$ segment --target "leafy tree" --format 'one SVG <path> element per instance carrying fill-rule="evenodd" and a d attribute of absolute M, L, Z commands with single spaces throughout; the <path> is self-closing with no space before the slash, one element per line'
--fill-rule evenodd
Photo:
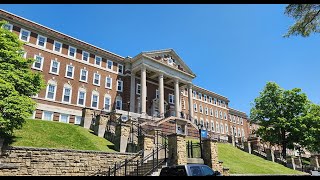
<path fill-rule="evenodd" d="M 285 14 L 295 19 L 295 23 L 291 26 L 290 25 L 288 32 L 283 36 L 285 37 L 289 37 L 292 35 L 300 35 L 304 37 L 308 37 L 311 33 L 319 33 L 320 31 L 319 24 L 320 26 L 320 4 L 291 4 L 287 6 L 285 10 Z"/>
<path fill-rule="evenodd" d="M 14 129 L 21 128 L 26 119 L 30 118 L 35 108 L 36 103 L 30 97 L 38 93 L 45 85 L 42 76 L 38 73 L 32 72 L 30 68 L 34 60 L 30 58 L 26 59 L 23 56 L 24 53 L 23 48 L 23 42 L 20 41 L 17 35 L 2 27 L 8 22 L 5 21 L 0 21 L 0 137 L 6 137 L 11 136 Z"/>
<path fill-rule="evenodd" d="M 310 125 L 304 124 L 307 120 L 301 116 L 304 115 L 309 114 L 307 110 L 310 103 L 305 93 L 301 93 L 301 89 L 295 88 L 291 90 L 283 90 L 280 86 L 273 82 L 268 82 L 262 92 L 260 92 L 260 96 L 254 100 L 254 106 L 251 110 L 250 117 L 254 123 L 255 122 L 260 125 L 259 130 L 258 128 L 257 133 L 264 141 L 268 141 L 271 145 L 277 144 L 281 145 L 283 149 L 282 154 L 283 158 L 286 158 L 286 148 L 294 148 L 294 143 L 300 143 L 303 137 L 300 136 L 302 131 L 301 126 L 305 126 L 307 127 Z M 308 120 L 313 121 L 312 116 Z M 309 131 L 305 129 L 303 130 Z"/>

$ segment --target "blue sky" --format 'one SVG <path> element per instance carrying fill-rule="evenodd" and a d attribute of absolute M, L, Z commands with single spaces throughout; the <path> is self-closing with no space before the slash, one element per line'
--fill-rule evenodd
<path fill-rule="evenodd" d="M 197 76 L 194 80 L 194 84 L 200 86 L 229 98 L 231 107 L 245 112 L 249 115 L 251 104 L 268 81 L 274 81 L 285 89 L 300 88 L 308 95 L 309 99 L 315 103 L 319 104 L 320 85 L 319 80 L 320 74 L 319 45 L 320 41 L 319 34 L 312 35 L 308 38 L 296 37 L 286 38 L 282 37 L 294 20 L 284 14 L 285 5 L 279 4 L 257 5 L 240 4 L 234 5 L 213 4 L 199 5 L 144 5 L 138 4 L 128 5 L 104 4 L 70 5 L 66 4 L 60 5 L 38 5 L 32 4 L 16 5 L 0 5 L 0 9 L 5 10 L 102 48 L 123 56 L 134 56 L 143 51 L 160 49 L 173 48 Z"/>

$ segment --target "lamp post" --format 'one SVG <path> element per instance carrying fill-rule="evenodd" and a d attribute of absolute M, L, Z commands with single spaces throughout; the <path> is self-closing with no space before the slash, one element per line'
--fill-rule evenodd
<path fill-rule="evenodd" d="M 199 122 L 198 126 L 199 134 L 199 140 L 200 152 L 201 158 L 203 158 L 202 151 L 202 143 L 201 132 L 203 125 L 202 126 Z"/>

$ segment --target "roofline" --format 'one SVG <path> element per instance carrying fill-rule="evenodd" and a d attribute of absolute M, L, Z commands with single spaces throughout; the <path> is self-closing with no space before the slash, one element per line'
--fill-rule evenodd
<path fill-rule="evenodd" d="M 119 57 L 122 58 L 126 58 L 122 56 L 111 52 L 96 46 L 86 42 L 78 39 L 69 35 L 67 35 L 56 30 L 52 29 L 48 27 L 35 22 L 30 20 L 17 15 L 9 12 L 2 9 L 0 9 L 0 12 L 3 12 L 13 16 L 15 16 L 25 21 L 28 21 L 29 22 L 37 25 L 50 30 L 56 33 L 58 33 L 69 38 L 71 38 L 75 40 L 88 45 L 103 51 Z"/>
<path fill-rule="evenodd" d="M 236 109 L 229 107 L 229 113 L 231 113 L 235 112 L 234 113 L 238 114 L 243 115 L 248 119 L 249 119 L 248 115 L 246 113 Z M 232 111 L 233 111 L 234 112 L 232 112 Z"/>
<path fill-rule="evenodd" d="M 227 102 L 230 102 L 230 100 L 226 97 L 217 93 L 214 92 L 201 87 L 194 84 L 193 85 L 193 86 L 201 90 L 203 90 L 211 93 L 223 98 L 227 100 Z"/>

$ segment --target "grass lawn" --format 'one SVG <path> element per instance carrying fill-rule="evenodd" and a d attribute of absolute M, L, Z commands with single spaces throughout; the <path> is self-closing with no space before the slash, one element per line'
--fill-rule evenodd
<path fill-rule="evenodd" d="M 22 129 L 16 130 L 14 132 L 14 136 L 13 141 L 10 145 L 15 146 L 37 147 L 50 148 L 67 149 L 86 150 L 92 150 L 110 152 L 116 152 L 108 147 L 114 146 L 112 143 L 105 139 L 97 136 L 93 134 L 88 130 L 76 125 L 50 121 L 40 120 L 27 120 Z"/>

